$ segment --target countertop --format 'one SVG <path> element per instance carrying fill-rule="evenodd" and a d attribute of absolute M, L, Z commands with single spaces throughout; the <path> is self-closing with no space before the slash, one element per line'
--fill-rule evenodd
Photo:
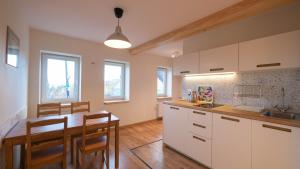
<path fill-rule="evenodd" d="M 197 110 L 201 110 L 209 112 L 227 115 L 244 118 L 248 119 L 261 121 L 273 123 L 278 124 L 285 125 L 293 127 L 297 127 L 300 128 L 300 120 L 283 119 L 272 117 L 270 117 L 264 116 L 257 112 L 253 112 L 249 111 L 234 109 L 234 107 L 229 105 L 226 105 L 214 108 L 206 108 L 195 106 L 197 104 L 179 100 L 177 101 L 165 101 L 164 104 L 188 108 Z"/>

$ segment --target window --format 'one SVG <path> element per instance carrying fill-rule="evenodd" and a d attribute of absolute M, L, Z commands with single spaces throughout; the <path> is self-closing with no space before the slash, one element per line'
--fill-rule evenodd
<path fill-rule="evenodd" d="M 72 56 L 50 53 L 42 53 L 41 74 L 41 102 L 64 102 L 79 101 L 79 97 L 80 71 L 80 58 Z"/>
<path fill-rule="evenodd" d="M 129 80 L 128 71 L 128 65 L 127 63 L 112 61 L 105 61 L 104 68 L 104 98 L 106 101 L 115 100 L 128 100 L 128 78 Z"/>
<path fill-rule="evenodd" d="M 167 97 L 168 93 L 167 95 L 167 89 L 168 81 L 167 83 L 168 70 L 165 68 L 158 68 L 157 71 L 157 96 L 160 97 Z"/>

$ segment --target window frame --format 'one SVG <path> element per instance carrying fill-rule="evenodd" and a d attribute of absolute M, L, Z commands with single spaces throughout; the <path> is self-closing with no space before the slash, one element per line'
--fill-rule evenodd
<path fill-rule="evenodd" d="M 62 53 L 45 51 L 41 51 L 41 55 L 40 80 L 40 103 L 55 102 L 68 103 L 73 102 L 80 101 L 81 93 L 81 57 L 77 55 L 68 54 Z M 47 70 L 48 66 L 47 61 L 48 59 L 52 59 L 68 61 L 73 61 L 75 62 L 74 69 L 75 67 L 74 74 L 75 72 L 74 81 L 74 86 L 75 90 L 74 97 L 70 98 L 58 99 L 48 99 L 47 96 L 47 86 L 46 88 L 47 80 Z"/>
<path fill-rule="evenodd" d="M 104 95 L 103 93 L 104 97 L 104 100 L 107 101 L 125 100 L 126 100 L 126 63 L 118 61 L 105 60 L 104 63 Z M 106 96 L 105 93 L 105 66 L 107 65 L 116 66 L 120 66 L 121 68 L 121 93 L 120 91 L 121 95 L 119 96 Z"/>
<path fill-rule="evenodd" d="M 157 91 L 158 87 L 157 82 L 156 83 L 157 87 L 156 88 L 156 96 L 159 97 L 168 97 L 168 82 L 169 84 L 168 79 L 168 71 L 169 71 L 167 68 L 163 67 L 157 67 L 156 72 L 156 80 L 158 80 L 157 77 L 158 79 L 157 75 L 158 77 L 158 71 L 161 70 L 159 71 L 163 70 L 165 73 L 164 89 L 164 93 L 162 94 L 158 94 L 158 89 Z"/>

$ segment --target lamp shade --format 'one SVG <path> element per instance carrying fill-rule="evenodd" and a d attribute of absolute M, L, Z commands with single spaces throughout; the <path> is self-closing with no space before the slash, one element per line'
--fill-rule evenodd
<path fill-rule="evenodd" d="M 117 26 L 114 33 L 109 36 L 104 43 L 107 46 L 113 48 L 123 49 L 130 48 L 132 46 L 130 42 L 127 37 L 123 34 L 120 26 Z"/>

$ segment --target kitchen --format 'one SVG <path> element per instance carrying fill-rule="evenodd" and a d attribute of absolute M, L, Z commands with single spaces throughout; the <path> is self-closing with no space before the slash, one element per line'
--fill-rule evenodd
<path fill-rule="evenodd" d="M 0 120 L 0 168 L 12 169 L 17 168 L 83 168 L 166 169 L 180 168 L 211 169 L 299 169 L 300 139 L 300 0 L 223 0 L 209 1 L 188 0 L 187 2 L 167 0 L 141 1 L 92 1 L 86 4 L 83 0 L 72 1 L 2 0 L 0 7 L 0 80 L 2 84 L 0 90 L 0 110 L 2 114 Z M 58 143 L 59 152 L 49 151 Z M 64 123 L 59 127 L 56 123 Z"/>

